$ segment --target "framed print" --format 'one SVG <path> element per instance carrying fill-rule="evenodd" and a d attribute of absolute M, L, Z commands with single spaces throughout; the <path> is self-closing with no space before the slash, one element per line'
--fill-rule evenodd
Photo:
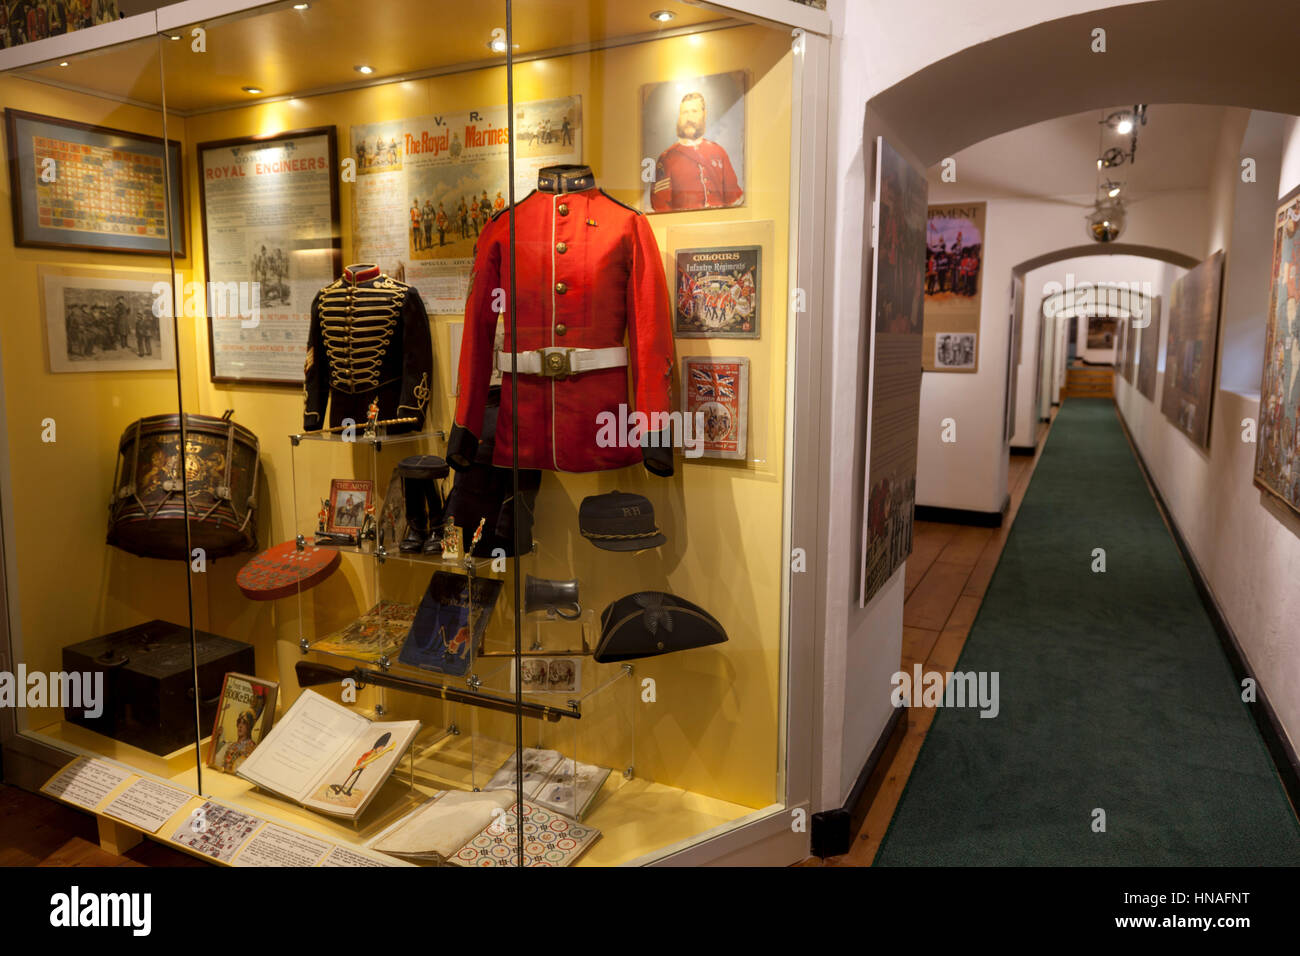
<path fill-rule="evenodd" d="M 366 479 L 335 479 L 331 482 L 326 530 L 327 534 L 358 534 L 362 528 L 367 509 L 373 504 L 373 481 Z"/>
<path fill-rule="evenodd" d="M 762 247 L 757 245 L 744 246 L 677 249 L 674 255 L 674 336 L 682 338 L 760 338 Z"/>
<path fill-rule="evenodd" d="M 336 131 L 332 126 L 274 134 L 198 143 L 197 154 L 205 273 L 209 282 L 207 307 L 211 381 L 302 386 L 304 379 L 304 358 L 315 294 L 342 274 Z"/>
<path fill-rule="evenodd" d="M 50 372 L 55 373 L 174 370 L 175 364 L 173 324 L 170 318 L 170 289 L 167 275 L 91 270 L 83 272 L 47 267 L 39 270 Z"/>
<path fill-rule="evenodd" d="M 1300 294 L 1300 229 L 1300 193 L 1299 189 L 1290 192 L 1275 212 L 1274 239 L 1262 374 L 1256 456 L 1253 474 L 1254 484 L 1300 515 Z"/>
<path fill-rule="evenodd" d="M 1156 297 L 1150 300 L 1150 319 L 1145 327 L 1133 330 L 1137 333 L 1135 344 L 1136 348 L 1136 385 L 1140 393 L 1154 403 L 1157 383 L 1157 362 L 1161 328 L 1161 297 Z"/>
<path fill-rule="evenodd" d="M 646 212 L 669 212 L 742 206 L 745 201 L 745 97 L 748 79 L 744 70 L 642 85 L 641 90 L 642 166 L 646 169 L 653 160 L 654 180 L 644 186 L 641 208 Z"/>
<path fill-rule="evenodd" d="M 924 371 L 972 373 L 978 371 L 978 343 L 986 202 L 928 206 L 924 276 L 924 324 L 922 362 Z M 887 250 L 892 237 L 882 236 L 880 242 Z"/>
<path fill-rule="evenodd" d="M 1091 350 L 1110 350 L 1116 348 L 1116 339 L 1118 328 L 1118 317 L 1110 315 L 1087 316 L 1086 347 Z"/>
<path fill-rule="evenodd" d="M 1208 448 L 1217 353 L 1224 254 L 1221 249 L 1188 272 L 1172 285 L 1166 329 L 1166 358 L 1161 409 L 1166 418 L 1203 450 Z"/>
<path fill-rule="evenodd" d="M 5 109 L 15 245 L 155 255 L 186 255 L 179 142 L 10 109 Z"/>
<path fill-rule="evenodd" d="M 881 136 L 875 141 L 873 232 L 877 239 L 870 254 L 871 284 L 870 311 L 861 323 L 870 342 L 869 390 L 862 533 L 859 575 L 859 607 L 868 604 L 910 555 L 913 544 L 924 328 L 924 273 L 928 188 L 925 174 Z"/>
<path fill-rule="evenodd" d="M 515 102 L 513 118 L 504 103 L 482 102 L 465 109 L 350 126 L 350 153 L 358 172 L 352 188 L 352 262 L 377 263 L 385 273 L 418 289 L 429 314 L 462 315 L 468 293 L 477 237 L 492 217 L 506 207 L 510 190 L 510 141 L 505 134 L 514 119 L 514 189 L 518 200 L 537 188 L 539 170 L 551 165 L 582 163 L 583 125 L 581 97 L 575 95 L 547 100 Z"/>
<path fill-rule="evenodd" d="M 701 421 L 703 440 L 702 457 L 741 459 L 746 458 L 746 442 L 748 419 L 748 389 L 749 359 L 742 357 L 687 356 L 682 359 L 683 416 L 689 416 L 693 435 L 696 420 Z"/>

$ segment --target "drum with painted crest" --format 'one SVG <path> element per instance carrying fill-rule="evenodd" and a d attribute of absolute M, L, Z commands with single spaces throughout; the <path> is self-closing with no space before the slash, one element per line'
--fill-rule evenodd
<path fill-rule="evenodd" d="M 256 549 L 256 496 L 260 465 L 258 439 L 250 430 L 233 422 L 229 411 L 219 418 L 195 414 L 185 414 L 184 479 L 180 471 L 181 421 L 179 414 L 150 415 L 129 425 L 121 437 L 110 510 L 108 543 L 138 556 L 188 560 L 193 549 L 203 549 L 205 558 L 212 559 Z"/>

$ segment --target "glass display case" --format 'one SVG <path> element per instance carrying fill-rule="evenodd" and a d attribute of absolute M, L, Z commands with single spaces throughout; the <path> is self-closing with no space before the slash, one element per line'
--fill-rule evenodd
<path fill-rule="evenodd" d="M 27 63 L 4 74 L 14 233 L 0 245 L 20 319 L 0 328 L 4 381 L 4 547 L 10 668 L 65 676 L 62 688 L 103 685 L 94 707 L 65 699 L 6 713 L 5 778 L 93 811 L 126 842 L 143 833 L 224 864 L 286 858 L 300 864 L 603 865 L 738 858 L 790 863 L 807 853 L 806 818 L 816 761 L 805 743 L 817 718 L 806 555 L 813 519 L 800 495 L 820 457 L 811 401 L 820 267 L 806 208 L 821 178 L 807 130 L 824 121 L 825 37 L 791 25 L 824 25 L 824 14 L 780 0 L 726 5 L 630 0 L 502 0 L 470 5 L 412 0 L 256 4 L 216 17 L 194 0 L 111 25 L 139 37 L 100 48 Z M 173 792 L 149 817 L 122 795 L 151 784 Z"/>

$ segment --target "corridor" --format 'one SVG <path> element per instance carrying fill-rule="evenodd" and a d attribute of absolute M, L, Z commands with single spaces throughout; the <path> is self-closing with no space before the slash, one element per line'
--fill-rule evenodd
<path fill-rule="evenodd" d="M 1300 828 L 1184 562 L 1163 520 L 1109 400 L 1070 398 L 1061 406 L 954 670 L 999 674 L 998 716 L 982 719 L 978 708 L 938 708 L 874 863 L 883 865 L 1294 865 L 1300 862 Z"/>

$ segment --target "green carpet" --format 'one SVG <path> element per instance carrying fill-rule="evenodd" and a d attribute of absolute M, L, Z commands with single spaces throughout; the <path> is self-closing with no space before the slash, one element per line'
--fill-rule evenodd
<path fill-rule="evenodd" d="M 882 865 L 1300 865 L 1300 828 L 1183 561 L 1139 470 L 1110 400 L 1070 398 L 1059 412 L 956 670 L 999 672 L 1000 714 L 981 719 L 978 709 L 939 708 L 875 862 Z M 1106 549 L 1106 573 L 1091 572 L 1094 548 Z M 1094 808 L 1105 810 L 1106 832 L 1092 830 Z"/>

